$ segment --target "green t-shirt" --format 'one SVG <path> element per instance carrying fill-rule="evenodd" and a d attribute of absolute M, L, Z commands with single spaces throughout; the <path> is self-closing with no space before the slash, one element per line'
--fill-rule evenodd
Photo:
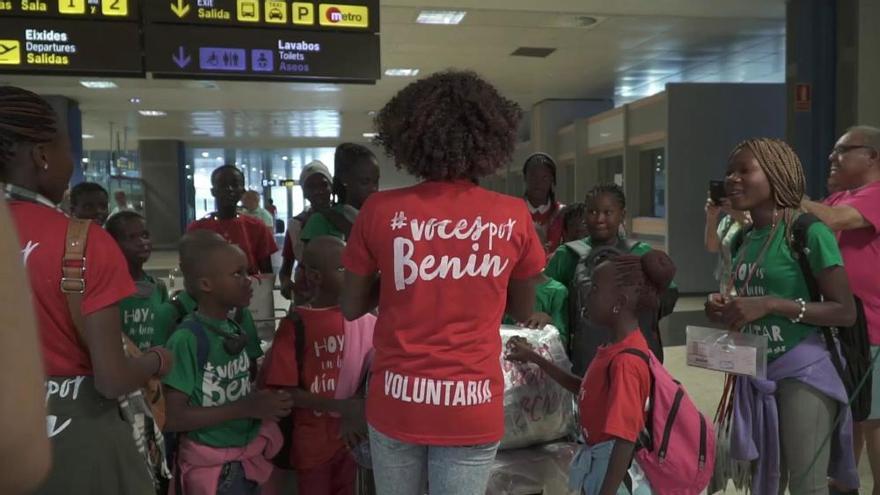
<path fill-rule="evenodd" d="M 161 309 L 168 300 L 167 289 L 164 284 L 149 276 L 137 281 L 138 292 L 146 292 L 123 299 L 119 305 L 120 314 L 122 319 L 122 330 L 140 350 L 144 351 L 154 346 L 163 345 L 168 337 L 170 326 Z M 153 288 L 148 294 L 149 287 Z"/>
<path fill-rule="evenodd" d="M 299 237 L 303 241 L 307 241 L 322 236 L 333 236 L 345 240 L 345 235 L 325 216 L 317 211 L 310 216 Z M 332 211 L 345 215 L 345 206 L 341 204 L 336 204 L 331 207 Z"/>
<path fill-rule="evenodd" d="M 753 230 L 746 235 L 739 250 L 734 259 L 736 292 L 744 296 L 770 296 L 792 300 L 800 298 L 810 302 L 811 296 L 799 265 L 785 239 L 785 224 L 781 223 L 771 241 L 763 260 L 755 269 L 759 255 L 772 230 L 771 226 Z M 792 323 L 788 318 L 776 315 L 769 315 L 746 326 L 743 332 L 768 336 L 768 360 L 776 359 L 818 330 L 814 325 Z M 810 227 L 807 235 L 808 261 L 814 274 L 818 274 L 827 268 L 844 265 L 835 236 L 825 224 L 818 222 Z M 745 286 L 750 273 L 754 271 L 751 281 Z"/>
<path fill-rule="evenodd" d="M 579 261 L 579 255 L 564 245 L 561 245 L 555 252 L 544 272 L 549 277 L 559 282 L 566 287 L 570 287 Z M 651 247 L 647 244 L 638 241 L 634 246 L 629 253 L 640 256 L 650 251 Z M 589 237 L 580 241 L 592 247 L 591 239 Z"/>
<path fill-rule="evenodd" d="M 568 329 L 568 289 L 563 285 L 552 278 L 536 287 L 536 296 L 535 311 L 546 313 L 552 318 L 554 326 L 558 329 L 563 342 L 567 345 L 569 336 Z M 506 314 L 503 321 L 504 324 L 513 325 L 518 323 Z"/>
<path fill-rule="evenodd" d="M 197 339 L 191 330 L 181 327 L 172 334 L 165 346 L 174 354 L 174 365 L 170 373 L 164 377 L 163 383 L 187 395 L 191 405 L 199 407 L 215 407 L 241 400 L 252 391 L 251 366 L 262 354 L 257 335 L 245 328 L 241 329 L 248 337 L 248 345 L 238 356 L 229 355 L 224 349 L 223 338 L 207 328 L 216 328 L 226 333 L 238 333 L 240 328 L 231 320 L 219 321 L 208 318 L 196 312 L 187 318 L 197 318 L 206 328 L 209 346 L 208 359 L 203 369 L 198 369 Z M 204 445 L 220 448 L 244 446 L 255 438 L 260 428 L 260 419 L 237 419 L 189 432 L 189 438 Z"/>

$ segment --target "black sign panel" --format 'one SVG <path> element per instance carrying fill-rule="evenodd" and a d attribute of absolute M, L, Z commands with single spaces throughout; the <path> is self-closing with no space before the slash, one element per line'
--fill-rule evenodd
<path fill-rule="evenodd" d="M 28 16 L 50 18 L 130 21 L 139 19 L 140 8 L 138 0 L 0 0 L 0 19 L 13 16 L 17 17 Z M 164 3 L 157 0 L 146 0 L 151 2 Z"/>
<path fill-rule="evenodd" d="M 379 36 L 375 34 L 310 31 L 284 31 L 268 29 L 224 29 L 170 25 L 151 25 L 146 27 L 146 70 L 159 77 L 210 79 L 251 79 L 304 81 L 373 82 L 379 78 L 380 67 Z"/>
<path fill-rule="evenodd" d="M 354 32 L 379 32 L 379 0 L 350 0 L 319 2 L 292 0 L 149 0 L 144 5 L 144 17 L 149 22 L 206 25 L 216 25 L 292 29 L 349 31 Z"/>
<path fill-rule="evenodd" d="M 138 76 L 143 74 L 143 68 L 138 27 L 137 23 L 102 23 L 97 29 L 95 23 L 71 21 L 13 18 L 0 18 L 0 73 L 18 72 L 27 73 L 57 73 L 61 75 L 101 75 Z"/>

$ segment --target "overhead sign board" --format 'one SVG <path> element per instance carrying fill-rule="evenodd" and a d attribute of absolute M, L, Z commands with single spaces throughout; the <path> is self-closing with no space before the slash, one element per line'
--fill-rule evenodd
<path fill-rule="evenodd" d="M 51 19 L 0 18 L 0 72 L 45 73 L 56 73 L 60 75 L 105 75 L 134 76 L 143 74 L 143 67 L 139 32 L 135 23 L 104 23 L 97 30 L 94 23 Z"/>
<path fill-rule="evenodd" d="M 379 0 L 346 0 L 338 3 L 308 2 L 292 0 L 151 0 L 144 3 L 144 16 L 147 22 L 204 25 L 216 25 L 271 28 L 329 30 L 364 32 L 379 32 Z"/>
<path fill-rule="evenodd" d="M 7 17 L 35 17 L 73 19 L 108 20 L 138 20 L 140 9 L 138 0 L 0 0 L 0 19 Z M 159 0 L 147 0 L 151 3 Z"/>
<path fill-rule="evenodd" d="M 353 82 L 372 83 L 379 78 L 379 36 L 367 32 L 355 33 L 261 29 L 220 29 L 209 27 L 152 24 L 145 30 L 146 54 L 146 70 L 157 77 L 213 79 L 247 79 L 310 81 Z"/>

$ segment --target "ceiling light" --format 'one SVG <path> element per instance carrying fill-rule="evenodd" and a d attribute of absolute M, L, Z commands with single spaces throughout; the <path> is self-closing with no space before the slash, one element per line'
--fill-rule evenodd
<path fill-rule="evenodd" d="M 419 69 L 407 68 L 394 68 L 390 69 L 385 69 L 385 76 L 396 77 L 416 77 L 419 73 Z"/>
<path fill-rule="evenodd" d="M 191 169 L 191 165 L 187 164 L 186 163 L 185 168 L 186 170 L 190 170 Z"/>
<path fill-rule="evenodd" d="M 285 155 L 286 156 L 282 156 L 282 160 L 284 161 L 288 161 L 289 159 L 289 157 Z"/>
<path fill-rule="evenodd" d="M 363 132 L 363 137 L 368 139 L 372 139 L 378 136 L 378 133 L 372 132 L 365 132 L 364 134 Z"/>
<path fill-rule="evenodd" d="M 88 134 L 82 134 L 82 139 L 93 139 L 94 137 L 94 135 Z"/>
<path fill-rule="evenodd" d="M 142 101 L 140 97 L 133 97 L 129 99 L 129 102 L 133 104 L 140 104 Z"/>
<path fill-rule="evenodd" d="M 201 155 L 204 158 L 208 158 L 210 157 L 210 153 L 208 152 L 202 152 Z"/>
<path fill-rule="evenodd" d="M 224 160 L 224 158 L 220 156 L 218 156 L 217 158 L 216 156 L 216 161 L 221 162 L 225 161 Z"/>
<path fill-rule="evenodd" d="M 89 89 L 108 89 L 117 88 L 118 86 L 114 81 L 108 81 L 96 80 L 94 81 L 80 81 L 81 85 Z"/>
<path fill-rule="evenodd" d="M 416 22 L 422 24 L 458 25 L 463 20 L 466 15 L 465 11 L 424 10 L 423 10 L 422 10 L 417 17 Z"/>
<path fill-rule="evenodd" d="M 156 110 L 139 110 L 139 114 L 145 117 L 163 117 L 167 115 L 168 114 L 164 111 Z"/>
<path fill-rule="evenodd" d="M 256 167 L 252 167 L 251 170 L 252 172 L 256 172 L 257 170 L 257 168 Z"/>
<path fill-rule="evenodd" d="M 89 162 L 89 158 L 87 157 L 83 157 L 81 161 L 83 162 L 81 163 L 88 164 Z"/>

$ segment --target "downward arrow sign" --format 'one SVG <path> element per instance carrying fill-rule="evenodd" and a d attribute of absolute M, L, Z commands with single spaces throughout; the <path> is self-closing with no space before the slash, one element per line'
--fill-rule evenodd
<path fill-rule="evenodd" d="M 180 18 L 182 18 L 186 16 L 190 10 L 190 5 L 184 0 L 177 0 L 176 6 L 174 3 L 170 4 L 170 9 L 171 7 L 172 12 Z"/>
<path fill-rule="evenodd" d="M 192 60 L 190 56 L 186 52 L 183 46 L 179 46 L 178 53 L 172 55 L 172 59 L 178 67 L 182 69 L 188 66 Z"/>

